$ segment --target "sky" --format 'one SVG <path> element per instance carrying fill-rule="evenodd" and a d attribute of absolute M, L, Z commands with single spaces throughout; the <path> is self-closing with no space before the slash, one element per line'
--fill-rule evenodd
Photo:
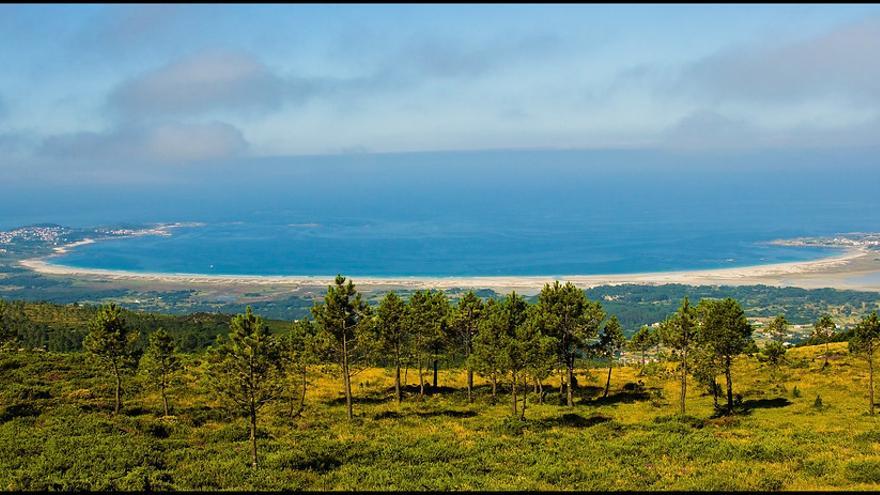
<path fill-rule="evenodd" d="M 245 163 L 277 157 L 465 150 L 657 150 L 693 153 L 797 154 L 809 150 L 863 153 L 880 146 L 880 5 L 867 5 L 255 5 L 1 5 L 0 10 L 0 178 L 4 183 L 141 182 L 211 170 L 214 163 Z"/>

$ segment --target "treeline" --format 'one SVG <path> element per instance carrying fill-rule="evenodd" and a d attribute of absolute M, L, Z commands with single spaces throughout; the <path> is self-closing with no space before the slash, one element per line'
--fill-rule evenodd
<path fill-rule="evenodd" d="M 96 316 L 101 307 L 90 305 L 60 305 L 46 302 L 0 301 L 0 319 L 5 327 L 15 334 L 18 345 L 28 349 L 41 349 L 53 352 L 73 352 L 83 350 L 83 341 L 89 330 L 89 324 Z M 148 335 L 162 327 L 173 336 L 180 351 L 188 353 L 202 351 L 214 343 L 218 335 L 227 334 L 233 315 L 199 312 L 186 315 L 169 315 L 122 310 L 127 323 L 141 331 L 134 345 L 136 350 L 141 351 L 146 348 Z M 279 327 L 278 322 L 272 322 L 274 327 Z"/>
<path fill-rule="evenodd" d="M 455 362 L 467 371 L 467 400 L 473 401 L 474 374 L 489 380 L 494 401 L 502 383 L 508 391 L 512 415 L 524 420 L 530 391 L 534 390 L 534 401 L 543 402 L 546 396 L 545 384 L 552 375 L 560 378 L 559 403 L 573 407 L 577 384 L 576 373 L 588 360 L 606 363 L 608 371 L 604 393 L 607 397 L 615 365 L 625 350 L 634 352 L 645 367 L 648 352 L 675 363 L 680 383 L 679 408 L 684 416 L 689 377 L 714 396 L 717 414 L 734 414 L 737 405 L 730 366 L 740 354 L 754 354 L 774 368 L 785 360 L 786 349 L 780 342 L 790 323 L 780 314 L 768 325 L 768 331 L 779 338 L 758 349 L 752 338 L 753 329 L 739 303 L 731 298 L 703 299 L 693 306 L 685 296 L 675 312 L 655 328 L 643 327 L 627 340 L 617 317 L 570 283 L 546 284 L 532 304 L 514 292 L 502 299 L 482 299 L 471 291 L 452 305 L 445 294 L 435 291 L 415 291 L 406 300 L 391 291 L 374 307 L 367 304 L 352 282 L 339 275 L 322 300 L 311 306 L 311 317 L 291 323 L 285 332 L 272 332 L 267 322 L 247 308 L 245 313 L 226 319 L 220 315 L 192 315 L 191 323 L 206 317 L 205 328 L 215 329 L 216 339 L 202 357 L 198 371 L 213 394 L 235 413 L 249 419 L 252 464 L 257 465 L 256 437 L 260 412 L 265 405 L 280 401 L 299 404 L 292 417 L 303 411 L 308 384 L 306 370 L 317 365 L 336 374 L 345 399 L 348 419 L 354 418 L 353 377 L 368 367 L 379 365 L 393 369 L 396 401 L 404 401 L 401 372 L 417 371 L 420 400 L 428 389 L 439 387 L 438 372 L 440 362 Z M 36 312 L 58 326 L 80 322 L 83 315 L 90 316 L 82 345 L 113 381 L 115 413 L 122 407 L 125 378 L 138 369 L 161 394 L 165 415 L 173 408 L 166 393 L 180 369 L 180 352 L 185 352 L 184 339 L 160 327 L 171 322 L 183 325 L 185 320 L 149 317 L 126 311 L 113 303 L 100 308 L 82 307 L 76 317 L 51 306 L 24 308 L 9 304 L 0 305 L 0 349 L 15 349 L 23 337 L 15 328 L 17 310 Z M 880 324 L 875 311 L 854 327 L 849 350 L 866 358 L 870 372 L 871 411 L 873 415 L 873 354 L 880 341 Z M 815 321 L 813 338 L 827 343 L 836 333 L 836 324 L 829 314 Z M 222 323 L 228 327 L 228 334 L 217 329 Z"/>
<path fill-rule="evenodd" d="M 612 286 L 602 286 L 586 289 L 587 297 L 601 301 L 608 311 L 617 315 L 626 329 L 637 329 L 641 325 L 661 321 L 676 310 L 682 298 L 687 295 L 693 300 L 730 297 L 740 302 L 748 317 L 771 317 L 781 313 L 793 324 L 809 324 L 816 321 L 822 314 L 832 313 L 841 317 L 859 316 L 880 309 L 880 297 L 876 292 L 830 289 L 806 289 L 791 287 L 775 287 L 763 285 L 743 286 L 693 286 L 677 284 L 651 285 L 624 284 Z"/>

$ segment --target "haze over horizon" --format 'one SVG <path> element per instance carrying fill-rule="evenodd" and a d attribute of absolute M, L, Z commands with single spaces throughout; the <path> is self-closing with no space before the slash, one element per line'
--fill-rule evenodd
<path fill-rule="evenodd" d="M 874 59 L 880 48 L 880 7 L 873 5 L 678 6 L 532 5 L 511 6 L 421 5 L 356 6 L 280 5 L 7 5 L 0 7 L 0 157 L 0 177 L 5 183 L 46 187 L 75 183 L 144 184 L 173 181 L 199 170 L 210 171 L 219 163 L 247 165 L 262 157 L 469 150 L 572 149 L 679 151 L 689 153 L 755 153 L 758 158 L 806 150 L 833 150 L 858 156 L 880 145 L 880 66 Z"/>
<path fill-rule="evenodd" d="M 117 222 L 250 219 L 290 215 L 308 223 L 342 217 L 447 223 L 479 215 L 481 223 L 546 218 L 622 222 L 640 211 L 666 218 L 689 218 L 697 209 L 767 215 L 767 224 L 791 231 L 877 228 L 880 121 L 880 6 L 693 6 L 239 5 L 0 5 L 0 171 L 0 225 L 7 227 L 39 222 L 85 225 Z"/>

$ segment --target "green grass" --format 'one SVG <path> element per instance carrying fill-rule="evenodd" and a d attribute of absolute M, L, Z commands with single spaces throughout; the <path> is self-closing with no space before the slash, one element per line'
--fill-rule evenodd
<path fill-rule="evenodd" d="M 806 358 L 807 367 L 783 367 L 781 385 L 770 383 L 770 371 L 751 357 L 737 360 L 733 384 L 747 407 L 733 418 L 713 417 L 712 398 L 693 388 L 688 393 L 688 416 L 677 417 L 677 384 L 673 376 L 638 376 L 638 369 L 615 368 L 610 400 L 597 400 L 602 373 L 592 379 L 580 374 L 581 392 L 574 408 L 560 406 L 555 392 L 549 393 L 546 405 L 529 404 L 525 421 L 511 418 L 509 396 L 504 389 L 494 405 L 482 381 L 475 404 L 467 404 L 461 371 L 442 371 L 440 384 L 455 389 L 419 400 L 410 394 L 401 406 L 392 400 L 390 373 L 370 369 L 355 378 L 355 420 L 346 421 L 339 380 L 314 370 L 305 413 L 291 420 L 286 403 L 269 407 L 260 419 L 259 449 L 261 468 L 250 469 L 246 421 L 231 417 L 208 395 L 198 379 L 198 357 L 189 357 L 187 370 L 171 398 L 174 416 L 162 419 L 160 397 L 135 380 L 128 381 L 123 415 L 112 417 L 112 383 L 86 363 L 84 354 L 17 353 L 0 361 L 0 489 L 191 489 L 343 489 L 438 490 L 448 489 L 715 490 L 825 490 L 880 489 L 880 418 L 867 415 L 866 365 L 845 353 L 846 344 L 834 344 L 836 354 L 830 367 L 821 371 L 820 346 L 790 350 L 791 358 Z M 641 380 L 646 390 L 624 390 L 625 384 Z M 821 395 L 824 407 L 814 408 L 815 396 Z M 418 380 L 410 369 L 410 385 Z"/>

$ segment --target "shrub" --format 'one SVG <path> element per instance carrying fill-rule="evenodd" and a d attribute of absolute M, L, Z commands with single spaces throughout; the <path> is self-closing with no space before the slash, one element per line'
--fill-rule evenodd
<path fill-rule="evenodd" d="M 0 423 L 6 422 L 19 417 L 34 417 L 40 415 L 40 409 L 35 406 L 35 405 L 27 403 L 21 404 L 12 404 L 0 410 Z"/>
<path fill-rule="evenodd" d="M 864 460 L 860 461 L 851 461 L 846 464 L 846 477 L 850 480 L 855 482 L 872 483 L 880 483 L 880 461 L 872 460 Z"/>
<path fill-rule="evenodd" d="M 501 422 L 496 424 L 493 429 L 495 432 L 507 435 L 514 436 L 522 435 L 523 429 L 527 426 L 528 422 L 523 420 L 518 417 L 506 416 Z"/>

